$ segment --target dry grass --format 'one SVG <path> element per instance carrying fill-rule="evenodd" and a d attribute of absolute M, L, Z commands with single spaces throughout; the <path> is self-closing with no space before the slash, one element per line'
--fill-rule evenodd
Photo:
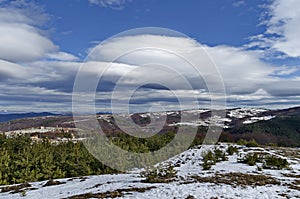
<path fill-rule="evenodd" d="M 282 173 L 283 176 L 291 178 L 300 178 L 300 175 L 298 174 L 286 173 Z"/>
<path fill-rule="evenodd" d="M 241 173 L 229 173 L 225 174 L 217 174 L 214 176 L 210 177 L 192 176 L 192 179 L 196 182 L 207 183 L 222 184 L 226 184 L 234 186 L 234 187 L 239 186 L 264 186 L 269 184 L 272 185 L 280 185 L 280 182 L 274 178 L 264 175 L 245 174 Z"/>
<path fill-rule="evenodd" d="M 299 149 L 291 148 L 277 148 L 276 153 L 283 156 L 284 157 L 286 157 L 292 160 L 300 160 L 300 151 Z"/>
<path fill-rule="evenodd" d="M 23 191 L 25 189 L 23 188 L 28 188 L 32 186 L 28 183 L 24 183 L 22 184 L 11 186 L 7 186 L 2 188 L 1 191 L 2 193 L 7 192 L 11 192 L 12 190 L 12 193 L 18 193 Z"/>
<path fill-rule="evenodd" d="M 51 179 L 52 180 L 47 181 L 43 186 L 44 187 L 49 186 L 53 186 L 63 184 L 65 184 L 65 182 L 55 181 Z"/>
<path fill-rule="evenodd" d="M 150 190 L 157 187 L 151 186 L 152 187 L 140 188 L 132 188 L 118 189 L 113 191 L 109 191 L 101 193 L 89 193 L 72 196 L 67 199 L 80 199 L 97 198 L 115 198 L 125 196 L 123 195 L 128 194 L 131 192 L 137 192 L 142 193 L 146 191 Z"/>
<path fill-rule="evenodd" d="M 300 191 L 300 186 L 299 186 L 292 184 L 288 186 L 290 187 L 288 188 L 293 189 L 299 191 Z"/>

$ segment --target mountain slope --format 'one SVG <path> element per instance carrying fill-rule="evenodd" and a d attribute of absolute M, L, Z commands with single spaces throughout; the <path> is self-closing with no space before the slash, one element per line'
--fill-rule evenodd
<path fill-rule="evenodd" d="M 253 139 L 257 140 L 261 144 L 265 144 L 274 143 L 280 146 L 300 146 L 300 107 L 278 110 L 271 110 L 259 108 L 238 108 L 225 110 L 226 117 L 211 117 L 211 111 L 207 110 L 191 110 L 175 111 L 146 113 L 124 114 L 117 115 L 127 119 L 132 119 L 138 125 L 142 126 L 145 130 L 150 132 L 157 126 L 161 126 L 159 122 L 164 121 L 163 128 L 159 130 L 159 133 L 176 132 L 180 126 L 191 127 L 199 127 L 198 132 L 202 134 L 206 132 L 207 127 L 211 125 L 215 125 L 223 127 L 224 131 L 221 137 L 221 141 L 228 141 L 232 142 L 240 139 L 244 139 L 248 140 Z M 48 113 L 40 113 L 44 117 L 34 117 L 39 114 L 30 113 L 27 115 L 17 115 L 18 117 L 29 116 L 32 118 L 24 118 L 0 123 L 0 131 L 4 132 L 8 131 L 34 127 L 46 126 L 51 127 L 75 127 L 75 123 L 71 116 L 61 116 Z M 98 114 L 97 117 L 104 132 L 108 134 L 127 133 L 120 129 L 113 114 Z M 182 114 L 185 114 L 186 121 L 181 121 Z M 136 129 L 128 129 L 133 132 Z M 12 117 L 16 117 L 14 114 Z M 83 121 L 85 119 L 83 115 Z"/>
<path fill-rule="evenodd" d="M 51 116 L 57 116 L 60 114 L 56 114 L 48 112 L 44 112 L 38 113 L 31 112 L 29 113 L 21 113 L 5 114 L 0 114 L 0 122 L 4 122 L 17 119 L 24 118 L 38 117 Z"/>
<path fill-rule="evenodd" d="M 202 154 L 204 148 L 197 147 L 184 152 L 161 164 L 163 165 L 172 164 L 178 172 L 175 178 L 167 183 L 146 183 L 144 178 L 139 175 L 139 171 L 133 171 L 125 174 L 107 175 L 92 176 L 77 178 L 72 178 L 56 180 L 56 185 L 46 186 L 50 182 L 32 182 L 26 185 L 28 187 L 15 186 L 16 190 L 6 188 L 7 186 L 1 186 L 0 198 L 20 198 L 22 195 L 32 199 L 49 198 L 132 198 L 143 198 L 147 199 L 158 198 L 166 199 L 171 198 L 198 198 L 202 199 L 219 198 L 245 198 L 254 199 L 258 198 L 265 199 L 273 199 L 296 198 L 300 196 L 300 184 L 299 180 L 300 166 L 300 162 L 299 149 L 279 148 L 270 147 L 266 148 L 249 148 L 242 146 L 235 145 L 239 150 L 235 153 L 230 155 L 226 153 L 228 159 L 217 163 L 209 170 L 203 170 L 202 166 L 203 160 Z M 239 158 L 253 153 L 266 154 L 287 159 L 290 169 L 276 170 L 266 169 L 258 170 L 259 163 L 253 167 L 243 163 L 239 163 Z M 229 144 L 222 144 L 215 147 L 224 152 L 229 148 Z M 213 146 L 210 150 L 214 150 Z"/>
<path fill-rule="evenodd" d="M 248 132 L 255 133 L 270 133 L 276 135 L 282 136 L 286 136 L 293 139 L 299 139 L 300 137 L 300 115 L 298 116 L 282 116 L 266 121 L 260 121 L 255 123 L 244 125 L 240 127 L 233 128 L 231 131 L 234 133 L 250 133 Z"/>

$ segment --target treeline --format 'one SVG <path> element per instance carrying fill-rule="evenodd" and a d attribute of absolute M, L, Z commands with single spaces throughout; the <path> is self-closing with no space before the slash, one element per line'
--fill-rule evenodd
<path fill-rule="evenodd" d="M 0 135 L 0 185 L 20 183 L 35 181 L 40 181 L 59 178 L 65 178 L 92 175 L 119 173 L 119 172 L 103 164 L 92 155 L 88 151 L 83 143 L 75 143 L 71 142 L 56 144 L 55 145 L 46 140 L 39 142 L 32 142 L 28 136 L 19 136 L 10 138 Z M 150 138 L 138 138 L 124 134 L 120 134 L 109 138 L 113 143 L 123 149 L 131 152 L 142 153 L 153 151 L 155 151 L 168 144 L 174 139 L 175 133 L 168 133 L 156 135 Z M 95 148 L 100 153 L 106 153 L 105 149 Z M 116 155 L 112 160 L 115 158 L 117 163 L 118 154 L 109 154 L 112 155 Z M 196 139 L 199 144 L 201 139 Z"/>
<path fill-rule="evenodd" d="M 126 164 L 130 165 L 130 162 L 137 162 L 131 166 L 141 166 L 152 161 L 157 161 L 150 156 L 143 156 L 139 159 L 128 159 L 128 163 L 123 160 L 119 153 L 114 153 L 97 141 L 90 143 L 89 149 L 95 151 L 92 156 L 83 143 L 76 143 L 70 142 L 53 145 L 49 141 L 45 140 L 41 142 L 32 142 L 30 138 L 26 136 L 22 136 L 11 138 L 0 135 L 0 184 L 10 184 L 53 179 L 58 178 L 65 178 L 89 175 L 109 174 L 118 172 L 96 159 L 97 153 L 104 154 L 114 162 L 122 165 L 113 165 L 126 168 Z M 244 125 L 243 127 L 222 133 L 219 140 L 223 142 L 236 142 L 241 139 L 248 140 L 255 140 L 260 144 L 275 144 L 279 146 L 299 146 L 300 117 L 291 118 L 280 118 L 269 121 L 264 121 L 249 125 Z M 205 127 L 199 128 L 196 137 L 191 132 L 189 128 L 184 130 L 185 133 L 178 138 L 176 132 L 171 132 L 158 134 L 148 138 L 139 138 L 122 133 L 115 134 L 108 136 L 111 142 L 125 151 L 139 153 L 155 152 L 165 146 L 170 145 L 176 146 L 170 151 L 166 151 L 166 156 L 163 158 L 167 158 L 176 153 L 181 151 L 186 144 L 189 143 L 192 137 L 193 141 L 190 147 L 201 144 L 206 134 L 207 129 Z M 173 142 L 176 135 L 177 141 Z M 160 159 L 163 157 L 155 157 Z"/>
<path fill-rule="evenodd" d="M 157 134 L 148 138 L 140 138 L 129 135 L 124 133 L 120 133 L 115 135 L 111 139 L 113 143 L 114 144 L 120 147 L 125 150 L 127 150 L 131 152 L 144 153 L 151 151 L 156 151 L 167 145 L 173 141 L 177 133 L 173 132 L 166 132 L 168 133 Z M 183 144 L 182 145 L 187 143 L 191 140 L 193 140 L 189 147 L 202 144 L 203 140 L 205 136 L 205 133 L 199 133 L 195 136 L 189 133 L 186 133 L 181 139 L 179 144 Z M 193 137 L 190 139 L 189 135 Z"/>
<path fill-rule="evenodd" d="M 300 147 L 300 116 L 285 116 L 283 117 L 278 117 L 268 121 L 262 121 L 250 124 L 244 125 L 240 127 L 230 129 L 225 133 L 223 135 L 223 140 L 228 141 L 235 141 L 240 139 L 244 139 L 249 140 L 254 139 L 260 144 L 266 144 L 273 143 L 279 146 Z"/>
<path fill-rule="evenodd" d="M 34 181 L 39 181 L 58 178 L 62 178 L 78 176 L 111 173 L 116 173 L 116 171 L 104 165 L 92 156 L 86 149 L 82 143 L 73 143 L 71 142 L 54 145 L 46 140 L 42 142 L 32 142 L 28 136 L 21 136 L 13 138 L 7 138 L 1 135 L 0 136 L 0 185 L 19 183 Z"/>

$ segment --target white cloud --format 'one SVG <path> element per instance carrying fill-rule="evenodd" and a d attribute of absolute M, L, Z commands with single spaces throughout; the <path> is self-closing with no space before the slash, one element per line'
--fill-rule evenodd
<path fill-rule="evenodd" d="M 228 101 L 230 106 L 239 105 L 243 106 L 250 105 L 265 106 L 269 107 L 278 103 L 287 103 L 290 99 L 289 105 L 299 102 L 300 90 L 296 87 L 300 82 L 298 78 L 282 78 L 279 76 L 289 75 L 296 72 L 296 68 L 286 67 L 288 66 L 276 67 L 261 60 L 261 53 L 258 51 L 252 51 L 230 46 L 215 46 L 213 47 L 201 44 L 191 39 L 153 35 L 140 35 L 136 36 L 129 36 L 113 39 L 97 46 L 90 54 L 89 61 L 91 72 L 96 70 L 94 63 L 102 63 L 101 68 L 104 70 L 106 62 L 113 61 L 112 66 L 105 72 L 105 80 L 115 84 L 120 77 L 127 76 L 122 83 L 123 90 L 117 97 L 121 104 L 125 102 L 124 96 L 129 92 L 131 87 L 150 81 L 165 85 L 169 85 L 190 103 L 190 108 L 195 107 L 193 102 L 190 101 L 191 92 L 200 91 L 197 95 L 202 103 L 209 108 L 210 93 L 206 90 L 205 83 L 192 67 L 180 59 L 176 54 L 180 55 L 190 60 L 204 60 L 196 63 L 202 67 L 202 75 L 207 79 L 214 79 L 209 68 L 205 68 L 206 63 L 204 58 L 206 54 L 200 53 L 199 48 L 204 49 L 210 56 L 215 63 L 222 75 L 227 93 Z M 164 104 L 167 108 L 174 107 L 174 95 L 163 90 L 160 90 L 150 86 L 150 89 L 139 91 L 135 100 L 143 102 L 145 106 L 149 106 L 157 104 L 157 100 L 162 100 L 158 103 Z M 194 86 L 195 90 L 183 86 L 183 82 L 178 79 L 180 76 L 185 78 Z M 102 100 L 110 98 L 109 92 L 101 92 L 97 94 L 102 97 Z M 164 65 L 169 66 L 169 69 L 173 69 L 179 73 L 179 75 L 164 68 Z M 162 64 L 160 69 L 152 66 L 156 63 Z M 218 93 L 214 93 L 214 98 L 219 97 Z M 289 84 L 293 85 L 289 92 Z M 136 106 L 142 108 L 142 103 Z M 149 65 L 146 63 L 155 63 Z"/>
<path fill-rule="evenodd" d="M 42 34 L 42 30 L 37 27 L 37 25 L 42 22 L 38 19 L 36 20 L 29 18 L 26 14 L 28 11 L 26 11 L 11 6 L 5 7 L 0 8 L 0 59 L 13 62 L 23 62 L 30 61 L 38 59 L 42 57 L 47 53 L 53 52 L 57 51 L 58 47 L 54 45 L 52 41 Z M 43 18 L 41 13 L 41 18 Z"/>
<path fill-rule="evenodd" d="M 105 72 L 105 76 L 100 83 L 104 88 L 98 90 L 97 94 L 98 106 L 109 107 L 113 87 L 122 77 L 122 90 L 116 96 L 121 105 L 126 105 L 126 98 L 129 90 L 137 85 L 142 85 L 147 82 L 157 83 L 169 86 L 182 98 L 186 101 L 185 108 L 193 108 L 196 103 L 191 96 L 196 95 L 202 104 L 209 107 L 210 94 L 207 90 L 203 77 L 214 85 L 214 79 L 206 52 L 210 55 L 218 68 L 223 78 L 228 96 L 229 104 L 270 104 L 275 103 L 279 100 L 283 103 L 291 102 L 300 103 L 300 91 L 299 87 L 300 79 L 283 79 L 279 77 L 295 73 L 297 68 L 284 67 L 275 67 L 262 61 L 260 52 L 247 50 L 241 48 L 226 46 L 208 46 L 191 39 L 154 35 L 138 35 L 118 38 L 108 41 L 100 48 L 96 47 L 91 53 L 84 72 L 86 76 L 86 83 L 91 78 L 97 77 L 97 73 Z M 76 73 L 81 65 L 76 56 L 65 52 L 60 52 L 57 46 L 44 34 L 39 25 L 43 22 L 36 22 L 23 11 L 11 7 L 7 8 L 0 8 L 0 78 L 1 84 L 0 107 L 11 108 L 22 108 L 31 107 L 42 110 L 49 109 L 56 110 L 71 108 L 71 94 Z M 136 112 L 144 107 L 161 105 L 168 109 L 176 108 L 174 101 L 174 93 L 163 90 L 151 84 L 135 93 Z M 90 0 L 91 3 L 106 7 L 122 7 L 126 1 L 104 1 Z M 192 66 L 176 55 L 181 55 L 201 67 L 202 78 Z M 268 48 L 281 40 L 271 40 L 263 35 L 259 37 Z M 184 79 L 190 82 L 194 90 L 184 85 Z M 220 93 L 214 93 L 214 98 L 221 98 Z M 111 66 L 106 72 L 105 69 L 111 60 Z M 121 57 L 117 57 L 124 52 L 128 53 Z M 132 52 L 128 52 L 133 49 L 137 49 Z"/>
<path fill-rule="evenodd" d="M 114 9 L 122 9 L 124 8 L 124 4 L 128 2 L 131 2 L 131 0 L 89 0 L 89 3 L 97 5 L 101 7 L 108 7 Z"/>
<path fill-rule="evenodd" d="M 18 1 L 11 1 L 3 5 L 0 9 L 0 59 L 12 62 L 30 62 L 46 58 L 64 61 L 75 61 L 79 59 L 75 56 L 68 53 L 59 51 L 59 47 L 55 45 L 47 35 L 47 30 L 42 29 L 49 18 L 48 14 L 44 12 L 44 10 L 32 2 L 28 2 L 20 0 Z"/>
<path fill-rule="evenodd" d="M 46 57 L 52 59 L 62 61 L 75 61 L 79 60 L 79 58 L 69 53 L 63 52 L 56 52 L 54 53 L 50 53 L 46 55 Z"/>
<path fill-rule="evenodd" d="M 50 110 L 65 111 L 66 106 L 70 106 L 70 102 L 71 96 L 70 92 L 62 91 L 63 87 L 72 87 L 68 84 L 73 84 L 70 77 L 75 75 L 80 64 L 75 62 L 78 58 L 73 55 L 59 51 L 59 47 L 54 44 L 48 36 L 44 26 L 49 16 L 39 7 L 32 2 L 20 0 L 14 1 L 2 1 L 0 9 L 0 82 L 0 107 L 11 110 L 20 111 L 39 111 Z"/>
<path fill-rule="evenodd" d="M 28 78 L 29 76 L 28 71 L 23 67 L 17 64 L 16 64 L 2 60 L 0 60 L 0 81 L 3 82 L 7 81 L 10 79 L 14 79 L 14 81 L 17 79 L 24 78 Z"/>
<path fill-rule="evenodd" d="M 236 1 L 232 4 L 234 7 L 238 7 L 246 5 L 245 1 L 243 0 L 238 0 L 240 1 Z"/>
<path fill-rule="evenodd" d="M 264 49 L 266 48 L 269 49 L 269 54 L 273 54 L 279 52 L 284 54 L 289 57 L 300 57 L 300 41 L 299 37 L 300 33 L 300 14 L 299 9 L 300 5 L 300 1 L 296 0 L 274 0 L 271 5 L 267 6 L 266 19 L 261 23 L 267 27 L 265 33 L 259 35 L 251 38 L 252 42 L 248 47 L 258 46 Z"/>
<path fill-rule="evenodd" d="M 59 111 L 63 112 L 68 111 L 65 107 L 70 106 L 70 94 L 47 89 L 38 86 L 22 85 L 17 85 L 5 84 L 7 85 L 0 84 L 0 91 L 1 89 L 0 98 L 0 107 L 6 110 L 20 112 L 25 111 L 30 112 L 35 111 L 39 112 L 40 111 Z"/>
<path fill-rule="evenodd" d="M 19 62 L 30 61 L 38 59 L 42 57 L 47 53 L 56 51 L 57 47 L 47 38 L 43 36 L 39 33 L 37 29 L 36 29 L 31 26 L 25 24 L 1 23 L 0 21 L 0 59 L 1 59 L 13 62 Z"/>
<path fill-rule="evenodd" d="M 210 56 L 220 71 L 224 81 L 226 88 L 229 93 L 234 92 L 256 92 L 258 86 L 268 81 L 270 75 L 277 71 L 282 71 L 284 68 L 277 68 L 265 63 L 260 60 L 260 54 L 254 51 L 246 51 L 240 48 L 225 46 L 220 46 L 212 47 L 199 44 L 195 40 L 177 37 L 172 37 L 149 35 L 141 35 L 139 36 L 131 36 L 114 39 L 96 47 L 91 53 L 89 59 L 95 61 L 99 60 L 111 61 L 140 66 L 149 63 L 158 63 L 169 66 L 188 79 L 195 85 L 201 78 L 192 67 L 179 57 L 182 56 L 195 63 L 200 66 L 202 77 L 209 79 L 209 75 L 213 72 L 212 68 L 206 67 L 207 63 L 207 56 L 206 51 Z M 140 79 L 154 78 L 156 76 L 160 79 L 160 74 L 166 75 L 165 80 L 171 82 L 175 75 L 167 75 L 163 72 L 154 71 L 148 70 L 145 66 L 145 77 Z M 124 52 L 128 52 L 124 56 L 120 57 Z"/>
<path fill-rule="evenodd" d="M 294 66 L 294 67 L 283 66 L 282 65 L 281 70 L 277 71 L 276 74 L 277 75 L 281 76 L 294 74 L 296 72 L 299 70 L 299 67 Z"/>
<path fill-rule="evenodd" d="M 194 40 L 185 38 L 154 35 L 138 35 L 119 38 L 106 42 L 102 48 L 98 46 L 91 53 L 89 59 L 84 65 L 85 82 L 104 72 L 104 76 L 101 80 L 97 95 L 97 108 L 109 110 L 112 90 L 122 77 L 120 90 L 115 96 L 121 107 L 127 104 L 126 97 L 130 90 L 138 85 L 143 85 L 148 82 L 156 83 L 168 86 L 184 101 L 183 107 L 188 108 L 196 107 L 196 103 L 191 96 L 196 95 L 201 105 L 210 107 L 210 95 L 201 76 L 188 64 L 176 55 L 182 56 L 203 67 L 201 71 L 203 76 L 213 83 L 214 78 L 209 67 L 205 67 L 208 53 L 220 71 L 227 91 L 228 102 L 230 106 L 240 105 L 244 106 L 248 105 L 267 106 L 278 102 L 291 104 L 300 102 L 299 78 L 283 79 L 279 76 L 293 74 L 297 70 L 286 66 L 276 67 L 262 61 L 260 52 L 245 50 L 241 48 L 226 46 L 209 46 L 201 44 Z M 19 107 L 27 106 L 35 100 L 41 100 L 35 108 L 52 107 L 61 107 L 65 104 L 64 108 L 71 108 L 71 95 L 76 74 L 82 63 L 78 62 L 72 55 L 57 52 L 51 55 L 47 54 L 48 58 L 56 60 L 26 62 L 28 63 L 22 65 L 0 60 L 0 79 L 2 83 L 2 92 L 0 96 L 2 104 L 6 101 L 10 103 L 20 101 Z M 144 110 L 152 106 L 158 107 L 162 106 L 168 109 L 177 109 L 174 93 L 164 90 L 153 85 L 149 85 L 137 91 L 133 97 L 135 111 Z M 131 49 L 139 49 L 128 54 L 115 60 L 121 53 Z M 184 86 L 185 80 L 189 81 L 194 89 Z M 221 98 L 220 93 L 214 93 L 214 98 Z M 109 69 L 104 71 L 109 64 Z M 115 62 L 110 63 L 111 59 Z"/>

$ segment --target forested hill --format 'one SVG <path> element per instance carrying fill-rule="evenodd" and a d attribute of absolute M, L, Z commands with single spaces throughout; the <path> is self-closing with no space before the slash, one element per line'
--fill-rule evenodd
<path fill-rule="evenodd" d="M 11 113 L 13 114 L 7 113 L 8 114 L 4 113 L 0 114 L 0 122 L 4 122 L 17 119 L 24 118 L 36 117 L 49 116 L 56 116 L 59 114 L 56 114 L 48 112 L 44 112 L 38 113 L 31 112 L 29 113 Z"/>
<path fill-rule="evenodd" d="M 245 139 L 249 138 L 257 140 L 259 143 L 264 144 L 272 143 L 276 144 L 280 146 L 300 146 L 300 115 L 294 115 L 290 116 L 279 116 L 270 120 L 264 121 L 260 121 L 255 123 L 247 124 L 233 128 L 228 130 L 233 137 L 237 137 L 240 139 Z"/>
<path fill-rule="evenodd" d="M 215 125 L 223 127 L 224 132 L 221 138 L 224 141 L 236 141 L 240 139 L 251 140 L 249 139 L 254 139 L 263 144 L 274 143 L 281 146 L 300 146 L 300 107 L 293 107 L 295 108 L 271 110 L 260 108 L 238 108 L 225 110 L 226 114 L 226 118 L 218 117 L 211 117 L 211 111 L 203 109 L 199 110 L 170 111 L 166 112 L 143 113 L 127 114 L 122 114 L 122 117 L 130 118 L 137 124 L 150 129 L 159 124 L 161 118 L 165 118 L 165 124 L 159 133 L 174 132 L 181 126 L 195 126 L 199 127 L 199 132 L 203 133 L 209 125 Z M 48 127 L 69 127 L 74 128 L 75 126 L 72 116 L 62 116 L 49 113 L 30 113 L 22 115 L 13 115 L 10 117 L 21 117 L 28 116 L 29 118 L 16 119 L 9 122 L 0 122 L 0 131 L 4 132 L 9 131 L 43 126 Z M 118 126 L 112 114 L 98 114 L 97 117 L 104 132 L 108 134 L 124 133 Z M 181 114 L 185 114 L 185 118 L 194 118 L 187 121 L 181 122 Z M 199 117 L 195 121 L 195 115 Z"/>

